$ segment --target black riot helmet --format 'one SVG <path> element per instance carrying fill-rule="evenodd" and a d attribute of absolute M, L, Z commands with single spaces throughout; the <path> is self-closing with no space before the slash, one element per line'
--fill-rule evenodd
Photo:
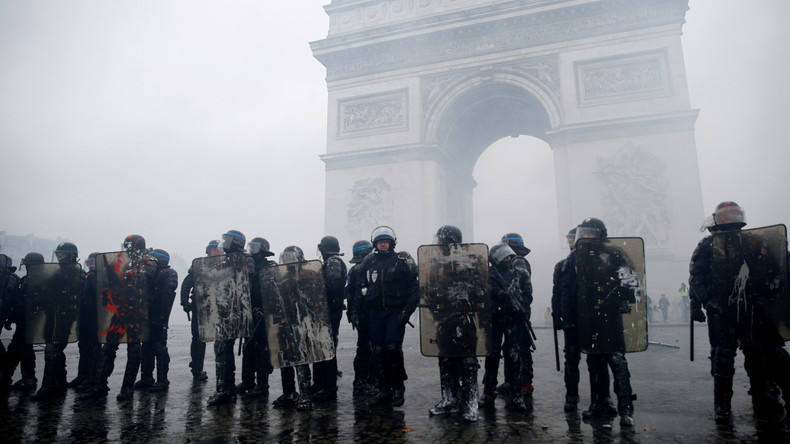
<path fill-rule="evenodd" d="M 251 255 L 256 256 L 269 257 L 275 255 L 270 250 L 270 246 L 269 242 L 265 239 L 261 237 L 257 237 L 248 242 L 248 251 Z"/>
<path fill-rule="evenodd" d="M 379 226 L 372 231 L 371 238 L 371 242 L 374 247 L 378 241 L 382 241 L 385 240 L 390 242 L 390 250 L 394 249 L 397 239 L 393 229 L 387 226 Z"/>
<path fill-rule="evenodd" d="M 158 268 L 164 268 L 168 266 L 170 258 L 169 254 L 165 250 L 159 249 L 153 249 L 149 254 L 149 258 L 153 260 L 157 265 Z"/>
<path fill-rule="evenodd" d="M 577 227 L 575 239 L 577 240 L 583 238 L 603 238 L 607 237 L 607 230 L 603 221 L 596 218 L 587 218 Z"/>
<path fill-rule="evenodd" d="M 507 233 L 501 238 L 501 242 L 510 246 L 513 251 L 518 255 L 522 256 L 526 256 L 531 250 L 529 248 L 525 247 L 523 239 L 521 235 L 517 233 Z"/>
<path fill-rule="evenodd" d="M 139 250 L 143 250 L 146 248 L 146 244 L 145 240 L 142 236 L 135 234 L 131 234 L 124 239 L 122 246 L 123 250 L 130 254 L 133 251 Z"/>
<path fill-rule="evenodd" d="M 337 238 L 333 236 L 324 236 L 318 245 L 318 249 L 321 254 L 325 256 L 334 254 L 341 255 L 340 250 L 339 242 Z"/>
<path fill-rule="evenodd" d="M 573 250 L 575 249 L 576 233 L 577 229 L 578 228 L 574 227 L 573 228 L 569 230 L 566 236 L 566 240 L 568 244 L 570 249 Z"/>
<path fill-rule="evenodd" d="M 280 264 L 287 264 L 292 263 L 301 262 L 305 261 L 303 250 L 297 246 L 287 246 L 283 251 L 280 256 L 279 260 Z"/>
<path fill-rule="evenodd" d="M 452 244 L 458 244 L 462 243 L 462 234 L 461 229 L 457 227 L 452 225 L 444 225 L 438 229 L 435 238 L 435 242 L 439 244 L 449 245 Z"/>
<path fill-rule="evenodd" d="M 713 214 L 713 218 L 714 226 L 709 228 L 710 231 L 715 231 L 740 228 L 746 225 L 745 211 L 736 202 L 729 201 L 718 203 Z"/>
<path fill-rule="evenodd" d="M 78 255 L 78 250 L 76 245 L 70 242 L 63 242 L 58 245 L 54 251 L 54 255 L 59 263 L 65 263 L 76 262 Z"/>
<path fill-rule="evenodd" d="M 512 258 L 516 256 L 516 254 L 510 246 L 504 243 L 500 243 L 492 247 L 489 253 L 489 262 L 495 266 L 499 266 L 502 262 Z"/>
<path fill-rule="evenodd" d="M 365 240 L 361 240 L 353 243 L 353 258 L 348 262 L 355 263 L 360 263 L 364 258 L 366 256 L 371 253 L 373 248 L 371 242 Z"/>
<path fill-rule="evenodd" d="M 44 256 L 40 253 L 35 252 L 31 252 L 27 254 L 24 257 L 21 262 L 21 266 L 26 266 L 37 264 L 41 264 L 45 262 Z"/>
<path fill-rule="evenodd" d="M 86 266 L 90 269 L 88 270 L 94 270 L 96 265 L 96 256 L 99 254 L 96 252 L 91 252 L 85 262 Z"/>
<path fill-rule="evenodd" d="M 230 252 L 243 251 L 246 242 L 246 238 L 243 233 L 237 230 L 230 230 L 222 235 L 222 239 L 221 243 L 219 247 L 222 251 L 226 252 Z"/>
<path fill-rule="evenodd" d="M 215 256 L 223 254 L 221 253 L 223 252 L 219 249 L 220 241 L 218 240 L 212 240 L 207 244 L 205 252 L 207 256 Z"/>

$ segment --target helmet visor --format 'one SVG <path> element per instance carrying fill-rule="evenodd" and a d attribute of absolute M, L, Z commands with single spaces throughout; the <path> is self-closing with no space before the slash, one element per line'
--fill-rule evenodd
<path fill-rule="evenodd" d="M 578 241 L 579 239 L 594 238 L 602 238 L 602 232 L 598 228 L 590 227 L 578 227 L 576 233 L 575 237 L 575 241 Z"/>
<path fill-rule="evenodd" d="M 256 255 L 259 254 L 262 250 L 262 245 L 258 242 L 252 241 L 247 245 L 247 249 L 250 255 Z"/>
<path fill-rule="evenodd" d="M 515 257 L 516 255 L 512 248 L 506 244 L 501 244 L 493 247 L 490 254 L 491 260 L 496 266 L 503 261 L 505 261 L 512 257 Z"/>

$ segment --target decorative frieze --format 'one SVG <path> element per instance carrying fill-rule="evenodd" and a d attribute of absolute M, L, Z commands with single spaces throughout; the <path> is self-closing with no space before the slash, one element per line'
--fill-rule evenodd
<path fill-rule="evenodd" d="M 524 10 L 521 15 L 511 14 L 506 18 L 479 22 L 462 27 L 415 35 L 414 30 L 429 25 L 416 22 L 408 22 L 383 28 L 380 33 L 381 38 L 372 39 L 372 29 L 325 39 L 311 44 L 314 54 L 327 68 L 327 79 L 331 81 L 472 57 L 476 57 L 533 47 L 671 24 L 681 27 L 688 1 L 678 0 L 657 2 L 610 0 L 598 2 L 563 6 L 561 1 L 553 10 L 536 10 L 528 6 L 514 7 L 513 12 Z M 473 11 L 457 11 L 434 17 L 437 22 L 450 22 L 462 19 L 471 21 L 478 12 L 482 18 L 490 16 L 491 10 L 475 10 Z M 463 14 L 457 18 L 451 14 Z"/>
<path fill-rule="evenodd" d="M 407 122 L 407 92 L 405 89 L 373 95 L 343 99 L 338 102 L 338 137 L 353 137 L 375 133 L 404 130 L 408 129 Z"/>
<path fill-rule="evenodd" d="M 626 100 L 637 100 L 671 93 L 671 85 L 668 69 L 667 54 L 665 50 L 646 53 L 624 55 L 613 58 L 585 61 L 575 63 L 578 96 L 579 106 L 595 105 Z"/>

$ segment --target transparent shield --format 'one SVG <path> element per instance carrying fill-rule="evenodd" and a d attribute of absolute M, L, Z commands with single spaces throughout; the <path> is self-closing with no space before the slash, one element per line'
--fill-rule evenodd
<path fill-rule="evenodd" d="M 98 336 L 100 343 L 115 343 L 141 342 L 148 339 L 148 300 L 147 269 L 144 251 L 140 250 L 142 254 L 131 256 L 125 252 L 104 253 L 96 255 L 97 305 Z"/>
<path fill-rule="evenodd" d="M 425 245 L 418 248 L 420 303 L 420 318 L 421 352 L 424 356 L 459 357 L 488 355 L 492 348 L 491 317 L 490 305 L 488 299 L 488 247 L 484 244 L 455 244 L 450 246 L 440 245 Z"/>
<path fill-rule="evenodd" d="M 80 264 L 76 263 L 61 264 L 57 263 L 46 263 L 27 266 L 27 297 L 25 307 L 25 339 L 28 344 L 65 343 L 78 341 L 77 330 L 79 314 L 79 302 L 85 287 L 85 282 Z"/>
<path fill-rule="evenodd" d="M 759 339 L 764 337 L 765 329 L 773 330 L 785 341 L 790 340 L 790 302 L 787 269 L 787 239 L 786 228 L 783 224 L 753 229 L 713 234 L 713 261 L 712 265 L 711 294 L 719 299 L 714 302 L 725 310 L 725 315 L 736 326 L 740 340 Z"/>
<path fill-rule="evenodd" d="M 252 335 L 252 315 L 250 281 L 251 258 L 244 254 L 232 254 L 194 259 L 192 264 L 195 280 L 193 292 L 196 303 L 196 313 L 200 340 L 206 342 L 246 337 Z"/>
<path fill-rule="evenodd" d="M 641 238 L 589 238 L 578 240 L 576 248 L 578 299 L 578 319 L 581 350 L 587 353 L 637 352 L 646 350 L 648 343 L 647 326 L 646 285 L 644 243 Z"/>
<path fill-rule="evenodd" d="M 314 260 L 264 268 L 259 275 L 270 353 L 270 361 L 274 369 L 318 362 L 332 359 L 335 354 L 324 279 L 321 270 L 321 261 Z"/>

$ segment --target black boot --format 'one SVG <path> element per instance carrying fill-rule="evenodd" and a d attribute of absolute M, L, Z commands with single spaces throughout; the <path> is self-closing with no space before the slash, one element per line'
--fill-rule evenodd
<path fill-rule="evenodd" d="M 455 391 L 456 385 L 454 382 L 455 376 L 451 370 L 450 365 L 448 361 L 454 358 L 447 358 L 439 357 L 440 385 L 441 399 L 433 408 L 429 409 L 430 416 L 439 415 L 443 415 L 458 412 L 457 400 L 455 398 Z"/>

